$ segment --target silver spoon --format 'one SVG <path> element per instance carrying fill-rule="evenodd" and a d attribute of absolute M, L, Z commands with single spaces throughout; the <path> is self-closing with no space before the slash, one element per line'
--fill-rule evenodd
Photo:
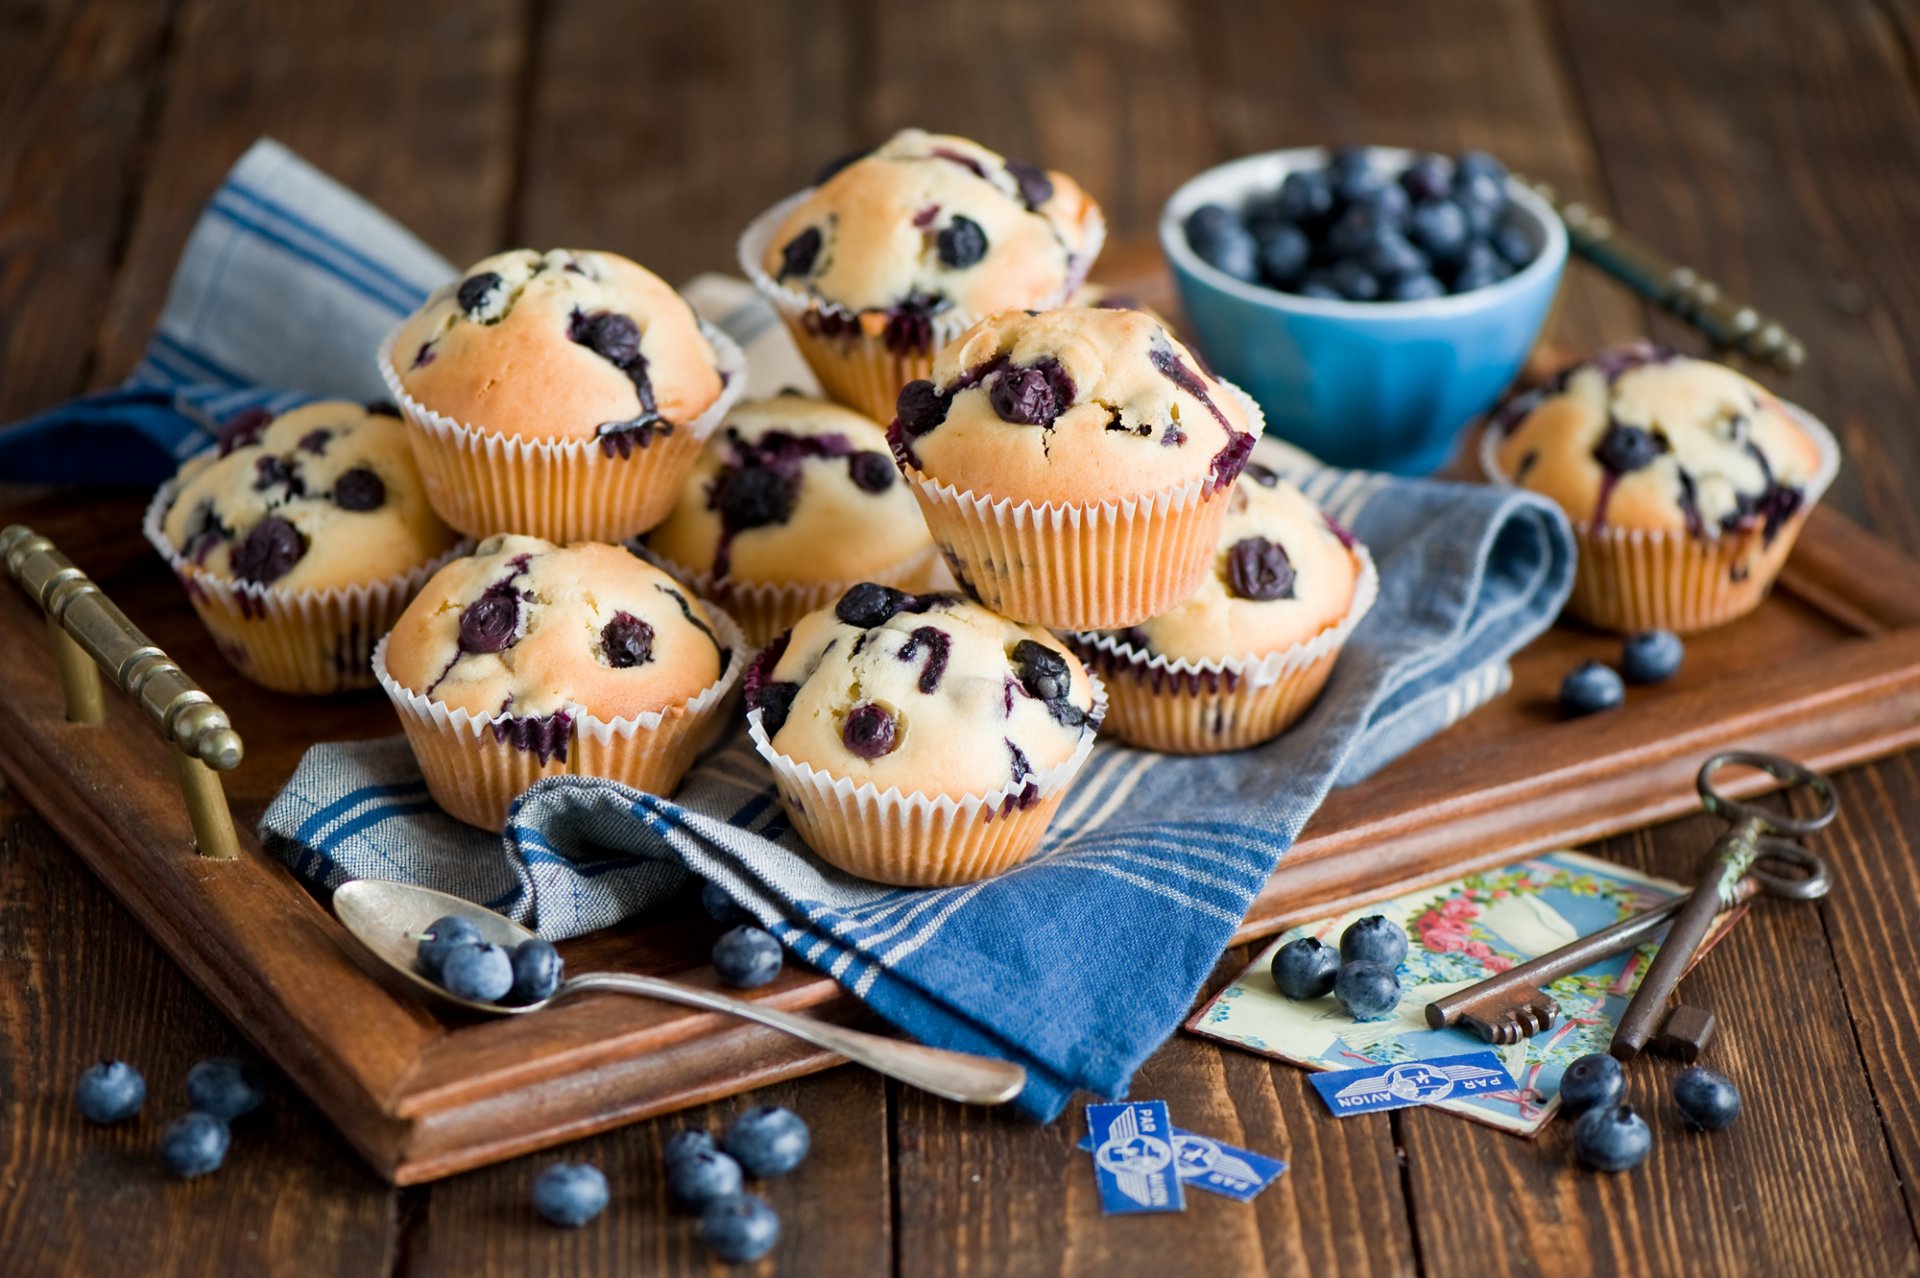
<path fill-rule="evenodd" d="M 878 1072 L 943 1097 L 967 1103 L 997 1104 L 1012 1100 L 1025 1086 L 1026 1071 L 1016 1063 L 930 1047 L 851 1029 L 697 987 L 649 976 L 619 973 L 589 973 L 567 977 L 549 999 L 528 1005 L 504 1006 L 456 997 L 434 982 L 417 966 L 417 941 L 435 920 L 450 914 L 468 918 L 486 941 L 512 948 L 535 935 L 501 915 L 454 896 L 418 886 L 374 879 L 357 879 L 341 885 L 333 895 L 334 910 L 345 927 L 377 957 L 419 989 L 448 1004 L 486 1015 L 513 1016 L 536 1012 L 567 996 L 591 992 L 610 992 L 645 997 L 735 1016 L 773 1028 L 844 1056 Z"/>

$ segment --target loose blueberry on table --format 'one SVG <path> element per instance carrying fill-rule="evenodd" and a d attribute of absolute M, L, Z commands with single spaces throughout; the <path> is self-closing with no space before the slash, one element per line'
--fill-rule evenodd
<path fill-rule="evenodd" d="M 76 1088 L 76 1102 L 84 1117 L 92 1123 L 103 1125 L 118 1123 L 136 1114 L 144 1104 L 146 1089 L 144 1078 L 137 1069 L 120 1060 L 103 1059 L 88 1067 L 81 1075 Z"/>
<path fill-rule="evenodd" d="M 455 946 L 447 953 L 441 971 L 440 984 L 455 997 L 472 1001 L 491 1003 L 504 999 L 513 986 L 514 973 L 511 957 L 504 947 L 484 942 L 467 942 Z"/>
<path fill-rule="evenodd" d="M 1362 147 L 1334 151 L 1325 169 L 1290 172 L 1277 190 L 1254 195 L 1237 212 L 1214 203 L 1189 213 L 1183 226 L 1190 248 L 1208 264 L 1234 278 L 1302 296 L 1332 300 L 1405 302 L 1469 292 L 1497 283 L 1532 262 L 1539 250 L 1509 206 L 1506 169 L 1488 154 L 1470 151 L 1451 163 L 1435 155 L 1421 155 L 1393 176 L 1374 168 Z"/>
<path fill-rule="evenodd" d="M 754 916 L 736 904 L 722 887 L 712 881 L 703 881 L 700 892 L 702 907 L 713 921 L 729 927 L 755 923 Z"/>
<path fill-rule="evenodd" d="M 221 1166 L 230 1147 L 231 1137 L 227 1124 L 218 1117 L 198 1111 L 192 1111 L 174 1120 L 163 1132 L 160 1145 L 161 1158 L 172 1174 L 184 1180 L 212 1173 Z"/>
<path fill-rule="evenodd" d="M 1336 975 L 1334 991 L 1337 1000 L 1353 1019 L 1360 1021 L 1381 1020 L 1392 1014 L 1401 1002 L 1402 989 L 1393 969 L 1370 961 L 1358 960 L 1343 964 Z"/>
<path fill-rule="evenodd" d="M 1293 1000 L 1316 999 L 1332 992 L 1340 964 L 1338 951 L 1312 937 L 1302 937 L 1288 943 L 1277 951 L 1271 963 L 1271 972 L 1277 988 L 1284 997 Z"/>
<path fill-rule="evenodd" d="M 1340 940 L 1340 957 L 1343 962 L 1365 961 L 1377 964 L 1391 971 L 1404 961 L 1408 952 L 1408 938 L 1403 928 L 1381 915 L 1372 915 L 1358 920 L 1346 929 Z"/>
<path fill-rule="evenodd" d="M 806 1123 L 794 1112 L 783 1107 L 762 1105 L 749 1108 L 737 1118 L 722 1137 L 722 1147 L 755 1179 L 766 1179 L 784 1175 L 800 1165 L 810 1150 L 810 1132 Z"/>
<path fill-rule="evenodd" d="M 1622 652 L 1621 671 L 1628 681 L 1637 684 L 1651 684 L 1665 681 L 1677 675 L 1684 656 L 1684 644 L 1678 636 L 1668 631 L 1651 631 L 1631 636 L 1625 641 Z"/>
<path fill-rule="evenodd" d="M 1578 1058 L 1567 1066 L 1560 1081 L 1559 1094 L 1563 1111 L 1570 1116 L 1576 1116 L 1598 1107 L 1612 1107 L 1623 1099 L 1625 1091 L 1624 1071 L 1618 1059 L 1606 1053 L 1591 1053 Z"/>
<path fill-rule="evenodd" d="M 1730 1080 L 1714 1071 L 1694 1065 L 1677 1075 L 1672 1084 L 1673 1095 L 1685 1121 L 1696 1128 L 1707 1131 L 1718 1131 L 1730 1126 L 1740 1115 L 1742 1104 L 1738 1090 Z"/>
<path fill-rule="evenodd" d="M 712 1134 L 702 1129 L 684 1129 L 676 1133 L 665 1142 L 663 1156 L 666 1163 L 670 1165 L 677 1161 L 697 1154 L 711 1152 L 716 1148 Z"/>
<path fill-rule="evenodd" d="M 766 985 L 778 976 L 783 962 L 781 947 L 771 934 L 756 926 L 742 925 L 723 934 L 714 945 L 711 954 L 713 964 L 722 982 L 735 988 L 749 989 Z"/>
<path fill-rule="evenodd" d="M 1581 717 L 1616 708 L 1624 701 L 1625 689 L 1620 675 L 1608 666 L 1596 661 L 1588 661 L 1570 672 L 1563 681 L 1559 695 L 1559 703 L 1563 713 L 1571 717 Z"/>
<path fill-rule="evenodd" d="M 196 1063 L 189 1071 L 186 1081 L 186 1093 L 192 1108 L 229 1122 L 254 1111 L 263 1102 L 263 1091 L 255 1071 L 246 1063 L 233 1058 L 213 1058 Z"/>
<path fill-rule="evenodd" d="M 535 1179 L 532 1194 L 534 1206 L 541 1216 L 556 1226 L 579 1227 L 599 1215 L 609 1201 L 608 1183 L 603 1173 L 591 1164 L 562 1162 L 549 1165 Z"/>
<path fill-rule="evenodd" d="M 739 1162 L 729 1154 L 709 1148 L 668 1159 L 666 1166 L 667 1185 L 670 1200 L 678 1208 L 693 1213 L 703 1212 L 712 1202 L 741 1193 L 745 1176 Z"/>
<path fill-rule="evenodd" d="M 1573 1143 L 1576 1155 L 1582 1163 L 1596 1170 L 1611 1172 L 1625 1171 L 1642 1163 L 1651 1151 L 1651 1133 L 1645 1121 L 1627 1104 L 1600 1105 L 1582 1115 L 1575 1126 Z"/>
<path fill-rule="evenodd" d="M 777 1242 L 780 1231 L 779 1218 L 770 1205 L 755 1195 L 739 1194 L 713 1202 L 703 1213 L 700 1224 L 701 1235 L 716 1256 L 730 1263 L 750 1263 L 765 1255 Z"/>

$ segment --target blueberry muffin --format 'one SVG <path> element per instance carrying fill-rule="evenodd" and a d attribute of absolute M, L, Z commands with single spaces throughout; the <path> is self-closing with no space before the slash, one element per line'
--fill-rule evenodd
<path fill-rule="evenodd" d="M 279 691 L 318 694 L 372 685 L 372 647 L 457 538 L 430 508 L 399 415 L 391 406 L 324 400 L 275 416 L 251 409 L 226 423 L 218 449 L 190 460 L 149 509 L 145 534 L 178 575 L 220 650 L 248 678 Z"/>
<path fill-rule="evenodd" d="M 808 190 L 781 203 L 750 226 L 740 245 L 741 264 L 782 315 L 830 396 L 878 419 L 887 419 L 902 385 L 927 373 L 936 350 L 972 323 L 1003 308 L 1059 306 L 1080 283 L 1105 237 L 1098 206 L 1069 178 L 1000 155 L 967 139 L 907 129 L 865 155 L 838 161 Z"/>
<path fill-rule="evenodd" d="M 1208 568 L 1229 493 L 1262 426 L 1257 409 L 1237 390 L 1212 378 L 1155 317 L 1140 311 L 1078 307 L 1044 312 L 1007 311 L 980 322 L 940 352 L 930 378 L 910 383 L 901 393 L 889 437 L 956 580 L 990 607 L 1024 622 L 1059 629 L 1105 629 L 1137 625 L 1194 592 Z"/>
<path fill-rule="evenodd" d="M 793 393 L 738 404 L 707 443 L 667 520 L 643 539 L 646 554 L 701 595 L 726 603 L 750 642 L 763 645 L 809 612 L 837 598 L 851 585 L 864 579 L 914 590 L 925 582 L 935 554 L 917 504 L 901 479 L 881 426 L 846 408 Z"/>
<path fill-rule="evenodd" d="M 1502 410 L 1483 443 L 1483 457 L 1491 477 L 1546 495 L 1560 505 L 1574 525 L 1581 555 L 1570 610 L 1592 624 L 1624 632 L 1704 629 L 1748 613 L 1765 597 L 1810 509 L 1838 469 L 1838 447 L 1824 427 L 1730 368 L 1637 342 L 1570 368 Z"/>
<path fill-rule="evenodd" d="M 1087 755 L 1104 706 L 1103 693 L 1076 657 L 1046 631 L 1015 623 L 953 592 L 911 595 L 872 582 L 850 588 L 833 606 L 810 614 L 756 659 L 747 679 L 747 703 L 754 743 L 773 768 L 779 796 L 795 827 L 822 858 L 855 875 L 888 883 L 925 885 L 972 881 L 1008 869 L 1035 849 L 1070 780 Z"/>
<path fill-rule="evenodd" d="M 1111 701 L 1106 723 L 1114 734 L 1138 746 L 1172 753 L 1210 753 L 1243 748 L 1271 739 L 1303 715 L 1325 683 L 1345 641 L 1375 600 L 1378 582 L 1369 554 L 1292 485 L 1264 465 L 1249 463 L 1229 502 L 1211 571 L 1192 595 L 1167 611 L 1127 630 L 1077 633 L 1072 645 L 1104 679 Z"/>
<path fill-rule="evenodd" d="M 726 693 L 745 663 L 741 640 L 730 619 L 699 601 L 665 573 L 619 547 L 591 542 L 559 547 L 535 537 L 495 535 L 433 575 L 376 654 L 376 669 L 404 727 L 432 794 L 444 809 L 465 822 L 492 829 L 503 828 L 512 800 L 541 777 L 565 774 L 608 778 L 650 793 L 670 794 L 707 738 Z"/>
<path fill-rule="evenodd" d="M 724 335 L 699 323 L 687 302 L 654 274 L 617 254 L 522 248 L 487 258 L 435 293 L 390 338 L 380 365 L 409 421 L 430 497 L 448 522 L 474 535 L 512 531 L 564 539 L 617 540 L 644 530 L 662 519 L 700 446 L 742 381 L 740 353 Z"/>

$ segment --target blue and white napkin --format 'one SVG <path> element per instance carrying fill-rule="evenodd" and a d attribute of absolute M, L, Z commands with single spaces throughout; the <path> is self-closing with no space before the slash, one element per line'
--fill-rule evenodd
<path fill-rule="evenodd" d="M 1574 553 L 1564 520 L 1546 503 L 1522 492 L 1307 467 L 1297 475 L 1306 490 L 1371 547 L 1382 590 L 1309 715 L 1291 731 L 1262 748 L 1219 757 L 1166 757 L 1106 742 L 1097 746 L 1035 860 L 989 882 L 933 891 L 880 887 L 839 873 L 812 855 L 782 819 L 766 770 L 740 731 L 703 758 L 671 801 L 592 779 L 552 778 L 522 797 L 502 838 L 458 824 L 434 807 L 402 739 L 314 747 L 263 821 L 265 841 L 299 874 L 326 887 L 363 875 L 420 882 L 470 898 L 558 938 L 598 929 L 668 900 L 696 875 L 719 884 L 798 954 L 918 1040 L 1016 1058 L 1032 1072 L 1020 1106 L 1049 1120 L 1078 1088 L 1113 1097 L 1180 1020 L 1255 895 L 1332 786 L 1353 784 L 1507 688 L 1509 656 L 1549 625 L 1570 589 Z M 47 412 L 0 434 L 0 475 L 60 481 L 158 482 L 235 409 L 322 396 L 378 397 L 373 351 L 387 330 L 455 269 L 370 207 L 271 142 L 259 142 L 233 170 L 192 234 L 147 358 L 124 388 Z M 811 382 L 775 319 L 743 283 L 704 276 L 688 295 L 747 349 L 754 390 Z"/>

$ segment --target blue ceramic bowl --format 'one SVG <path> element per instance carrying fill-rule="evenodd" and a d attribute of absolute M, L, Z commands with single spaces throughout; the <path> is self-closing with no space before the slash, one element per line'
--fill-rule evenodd
<path fill-rule="evenodd" d="M 1192 336 L 1214 370 L 1252 395 L 1264 410 L 1269 431 L 1333 464 L 1420 475 L 1441 468 L 1453 457 L 1463 426 L 1492 406 L 1515 377 L 1540 334 L 1569 252 L 1564 226 L 1548 204 L 1517 183 L 1509 182 L 1512 214 L 1539 250 L 1530 265 L 1496 285 L 1466 294 L 1422 301 L 1361 303 L 1306 298 L 1242 282 L 1207 265 L 1189 247 L 1181 224 L 1194 209 L 1212 202 L 1237 210 L 1253 196 L 1270 194 L 1293 169 L 1325 167 L 1329 152 L 1316 146 L 1247 157 L 1201 173 L 1177 190 L 1161 213 L 1160 240 L 1176 277 Z M 1396 174 L 1418 153 L 1384 146 L 1368 151 L 1375 168 Z"/>

